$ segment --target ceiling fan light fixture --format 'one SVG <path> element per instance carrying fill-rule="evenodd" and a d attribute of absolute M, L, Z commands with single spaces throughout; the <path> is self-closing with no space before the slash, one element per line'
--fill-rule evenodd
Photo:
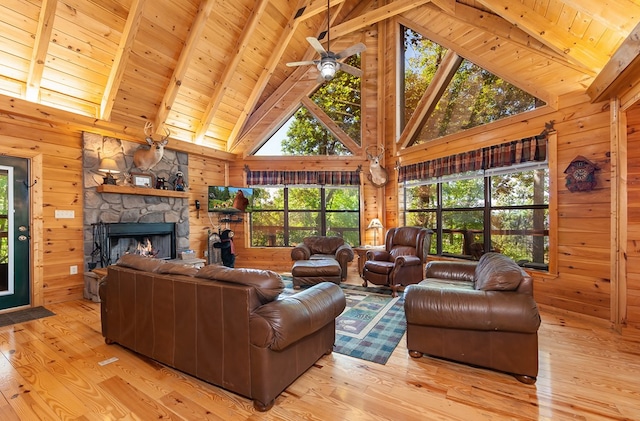
<path fill-rule="evenodd" d="M 338 63 L 331 61 L 321 61 L 318 65 L 318 69 L 322 77 L 326 82 L 333 79 L 338 69 Z"/>

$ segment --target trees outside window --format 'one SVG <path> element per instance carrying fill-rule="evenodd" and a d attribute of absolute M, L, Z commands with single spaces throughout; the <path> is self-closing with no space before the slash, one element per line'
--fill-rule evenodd
<path fill-rule="evenodd" d="M 461 257 L 477 260 L 485 251 L 498 251 L 512 258 L 524 266 L 540 269 L 548 269 L 549 225 L 549 174 L 547 168 L 523 167 L 517 169 L 471 173 L 420 184 L 405 184 L 401 190 L 403 194 L 401 201 L 404 224 L 431 228 L 435 232 L 430 253 L 434 254 Z"/>
<path fill-rule="evenodd" d="M 346 186 L 289 186 L 287 187 L 254 187 L 254 201 L 251 216 L 251 246 L 256 247 L 279 247 L 294 246 L 301 242 L 304 237 L 315 235 L 342 237 L 350 245 L 360 245 L 359 217 L 360 213 L 359 187 Z"/>
<path fill-rule="evenodd" d="M 467 60 L 460 60 L 460 64 L 446 69 L 440 66 L 447 52 L 445 48 L 409 28 L 402 27 L 403 39 L 402 60 L 403 66 L 402 91 L 404 96 L 400 126 L 404 128 L 431 84 L 436 81 L 441 81 L 446 88 L 430 99 L 431 103 L 426 107 L 428 111 L 422 120 L 417 131 L 411 140 L 410 145 L 421 144 L 434 139 L 459 132 L 531 110 L 544 105 L 543 101 L 513 85 L 496 75 Z"/>

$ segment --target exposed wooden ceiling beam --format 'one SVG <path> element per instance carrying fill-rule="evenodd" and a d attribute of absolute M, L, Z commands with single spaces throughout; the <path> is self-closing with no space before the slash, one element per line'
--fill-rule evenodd
<path fill-rule="evenodd" d="M 610 61 L 605 65 L 603 69 L 588 88 L 587 93 L 593 102 L 598 102 L 621 94 L 623 89 L 628 82 L 627 79 L 636 79 L 639 71 L 640 73 L 640 24 L 638 24 L 614 54 Z"/>
<path fill-rule="evenodd" d="M 103 95 L 100 110 L 100 118 L 104 120 L 110 120 L 112 110 L 125 70 L 136 34 L 142 20 L 143 11 L 146 0 L 133 0 L 131 6 L 119 45 L 117 49 Z"/>
<path fill-rule="evenodd" d="M 462 23 L 476 27 L 527 49 L 531 49 L 553 61 L 560 63 L 591 76 L 595 76 L 596 72 L 580 63 L 573 63 L 568 60 L 566 55 L 558 53 L 522 30 L 518 27 L 498 16 L 460 3 L 456 5 L 455 15 L 444 11 L 448 17 Z M 442 13 L 441 9 L 432 4 L 428 4 L 424 6 L 439 13 Z"/>
<path fill-rule="evenodd" d="M 162 101 L 154 122 L 154 129 L 156 133 L 162 133 L 164 124 L 177 96 L 184 77 L 193 58 L 197 43 L 206 27 L 207 21 L 216 3 L 215 0 L 202 0 L 200 4 L 199 9 L 190 29 L 188 36 L 170 80 L 170 83 L 164 94 Z"/>
<path fill-rule="evenodd" d="M 528 7 L 521 3 L 508 0 L 477 0 L 478 2 L 513 24 L 517 26 L 558 53 L 567 56 L 569 61 L 580 63 L 591 70 L 599 71 L 606 62 L 606 58 L 599 54 L 584 40 L 559 27 Z"/>
<path fill-rule="evenodd" d="M 463 60 L 464 59 L 451 50 L 448 50 L 432 81 L 418 103 L 411 117 L 407 123 L 397 142 L 398 144 L 398 149 L 406 148 L 420 130 L 424 126 L 425 120 L 435 107 L 438 101 L 452 79 Z"/>
<path fill-rule="evenodd" d="M 270 112 L 282 98 L 286 96 L 293 88 L 297 86 L 301 79 L 310 69 L 304 66 L 301 66 L 296 68 L 292 74 L 279 86 L 273 94 L 269 96 L 265 102 L 261 104 L 261 106 L 250 115 L 246 122 L 241 135 L 239 136 L 239 140 L 236 146 L 241 143 L 246 135 L 254 129 L 264 118 L 270 118 Z"/>
<path fill-rule="evenodd" d="M 352 140 L 350 136 L 346 133 L 317 105 L 313 101 L 307 97 L 304 97 L 301 102 L 304 107 L 317 119 L 346 147 L 355 155 L 362 147 Z"/>
<path fill-rule="evenodd" d="M 293 18 L 302 21 L 303 21 L 317 15 L 321 13 L 326 13 L 327 6 L 327 2 L 324 0 L 313 0 L 309 5 L 304 7 L 299 10 L 300 15 Z M 333 7 L 337 5 L 344 4 L 345 0 L 330 0 L 330 7 Z"/>
<path fill-rule="evenodd" d="M 333 27 L 329 30 L 331 39 L 337 38 L 359 30 L 376 23 L 385 20 L 409 10 L 420 6 L 432 0 L 397 0 L 385 5 L 381 6 L 374 10 L 363 14 Z"/>
<path fill-rule="evenodd" d="M 35 39 L 35 42 L 30 63 L 26 86 L 26 98 L 32 101 L 37 101 L 39 94 L 40 87 L 50 40 L 53 29 L 53 24 L 58 1 L 56 0 L 43 0 L 41 7 Z"/>
<path fill-rule="evenodd" d="M 203 117 L 195 131 L 195 141 L 198 145 L 203 141 L 207 131 L 232 79 L 236 73 L 238 67 L 241 62 L 243 55 L 249 44 L 250 39 L 264 14 L 269 2 L 268 0 L 260 0 L 257 6 L 253 8 L 251 15 L 240 38 L 238 40 L 231 60 L 226 67 L 222 75 L 215 85 L 214 92 L 203 114 Z"/>
<path fill-rule="evenodd" d="M 265 64 L 264 69 L 259 76 L 254 87 L 251 94 L 247 100 L 232 130 L 227 143 L 227 150 L 232 151 L 237 138 L 249 116 L 263 92 L 270 78 L 281 59 L 300 22 L 294 18 L 299 8 L 298 7 L 289 21 L 290 23 L 283 31 L 275 44 L 276 48 L 272 53 L 267 63 Z"/>

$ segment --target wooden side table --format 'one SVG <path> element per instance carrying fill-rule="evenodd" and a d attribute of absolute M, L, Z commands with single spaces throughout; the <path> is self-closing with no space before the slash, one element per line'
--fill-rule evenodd
<path fill-rule="evenodd" d="M 361 246 L 353 247 L 354 252 L 358 255 L 358 273 L 362 279 L 363 274 L 363 270 L 364 264 L 366 260 L 366 252 L 370 250 L 384 250 L 384 246 L 370 246 L 365 245 Z"/>

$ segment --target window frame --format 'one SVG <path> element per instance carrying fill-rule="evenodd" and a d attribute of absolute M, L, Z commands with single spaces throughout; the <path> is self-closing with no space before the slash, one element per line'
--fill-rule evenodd
<path fill-rule="evenodd" d="M 292 242 L 292 232 L 296 231 L 290 227 L 290 214 L 294 212 L 299 213 L 318 213 L 320 224 L 318 227 L 307 227 L 311 232 L 317 228 L 317 232 L 308 235 L 327 236 L 327 226 L 328 216 L 332 214 L 342 213 L 357 214 L 357 225 L 352 228 L 346 228 L 342 231 L 351 231 L 357 233 L 357 244 L 350 244 L 355 247 L 362 241 L 360 228 L 361 218 L 361 200 L 357 200 L 357 209 L 353 210 L 328 210 L 326 205 L 327 189 L 351 189 L 356 191 L 358 198 L 360 198 L 361 186 L 355 186 L 347 185 L 343 186 L 329 185 L 259 185 L 261 186 L 250 186 L 255 189 L 265 188 L 282 189 L 284 197 L 284 209 L 268 209 L 262 210 L 254 208 L 250 214 L 248 219 L 249 227 L 249 248 L 256 248 L 293 247 L 300 242 Z M 253 215 L 261 212 L 281 212 L 283 216 L 283 245 L 254 245 Z M 312 188 L 319 189 L 320 197 L 320 202 L 319 209 L 291 209 L 289 197 L 290 189 L 300 189 L 302 188 Z"/>
<path fill-rule="evenodd" d="M 548 248 L 548 261 L 546 265 L 533 264 L 525 265 L 526 269 L 533 269 L 549 273 L 555 273 L 554 244 L 555 230 L 552 229 L 556 219 L 553 210 L 555 208 L 553 174 L 552 168 L 547 160 L 544 162 L 533 162 L 466 174 L 459 174 L 433 178 L 428 180 L 412 181 L 400 183 L 399 188 L 402 194 L 399 211 L 405 226 L 411 213 L 435 214 L 436 227 L 427 227 L 435 231 L 433 244 L 436 248 L 435 256 L 471 260 L 473 256 L 462 254 L 464 250 L 459 254 L 442 251 L 443 247 L 444 223 L 444 214 L 454 212 L 483 212 L 483 220 L 482 233 L 484 250 L 491 250 L 492 245 L 491 240 L 492 231 L 491 216 L 494 211 L 508 210 L 545 210 L 548 214 L 548 224 L 545 237 Z M 491 196 L 491 178 L 507 174 L 538 170 L 545 169 L 547 173 L 546 191 L 547 195 L 546 204 L 514 205 L 494 205 Z M 483 204 L 479 206 L 459 207 L 443 207 L 443 184 L 452 181 L 460 181 L 466 179 L 483 179 Z M 406 189 L 427 185 L 436 185 L 436 206 L 412 209 L 408 209 Z"/>

